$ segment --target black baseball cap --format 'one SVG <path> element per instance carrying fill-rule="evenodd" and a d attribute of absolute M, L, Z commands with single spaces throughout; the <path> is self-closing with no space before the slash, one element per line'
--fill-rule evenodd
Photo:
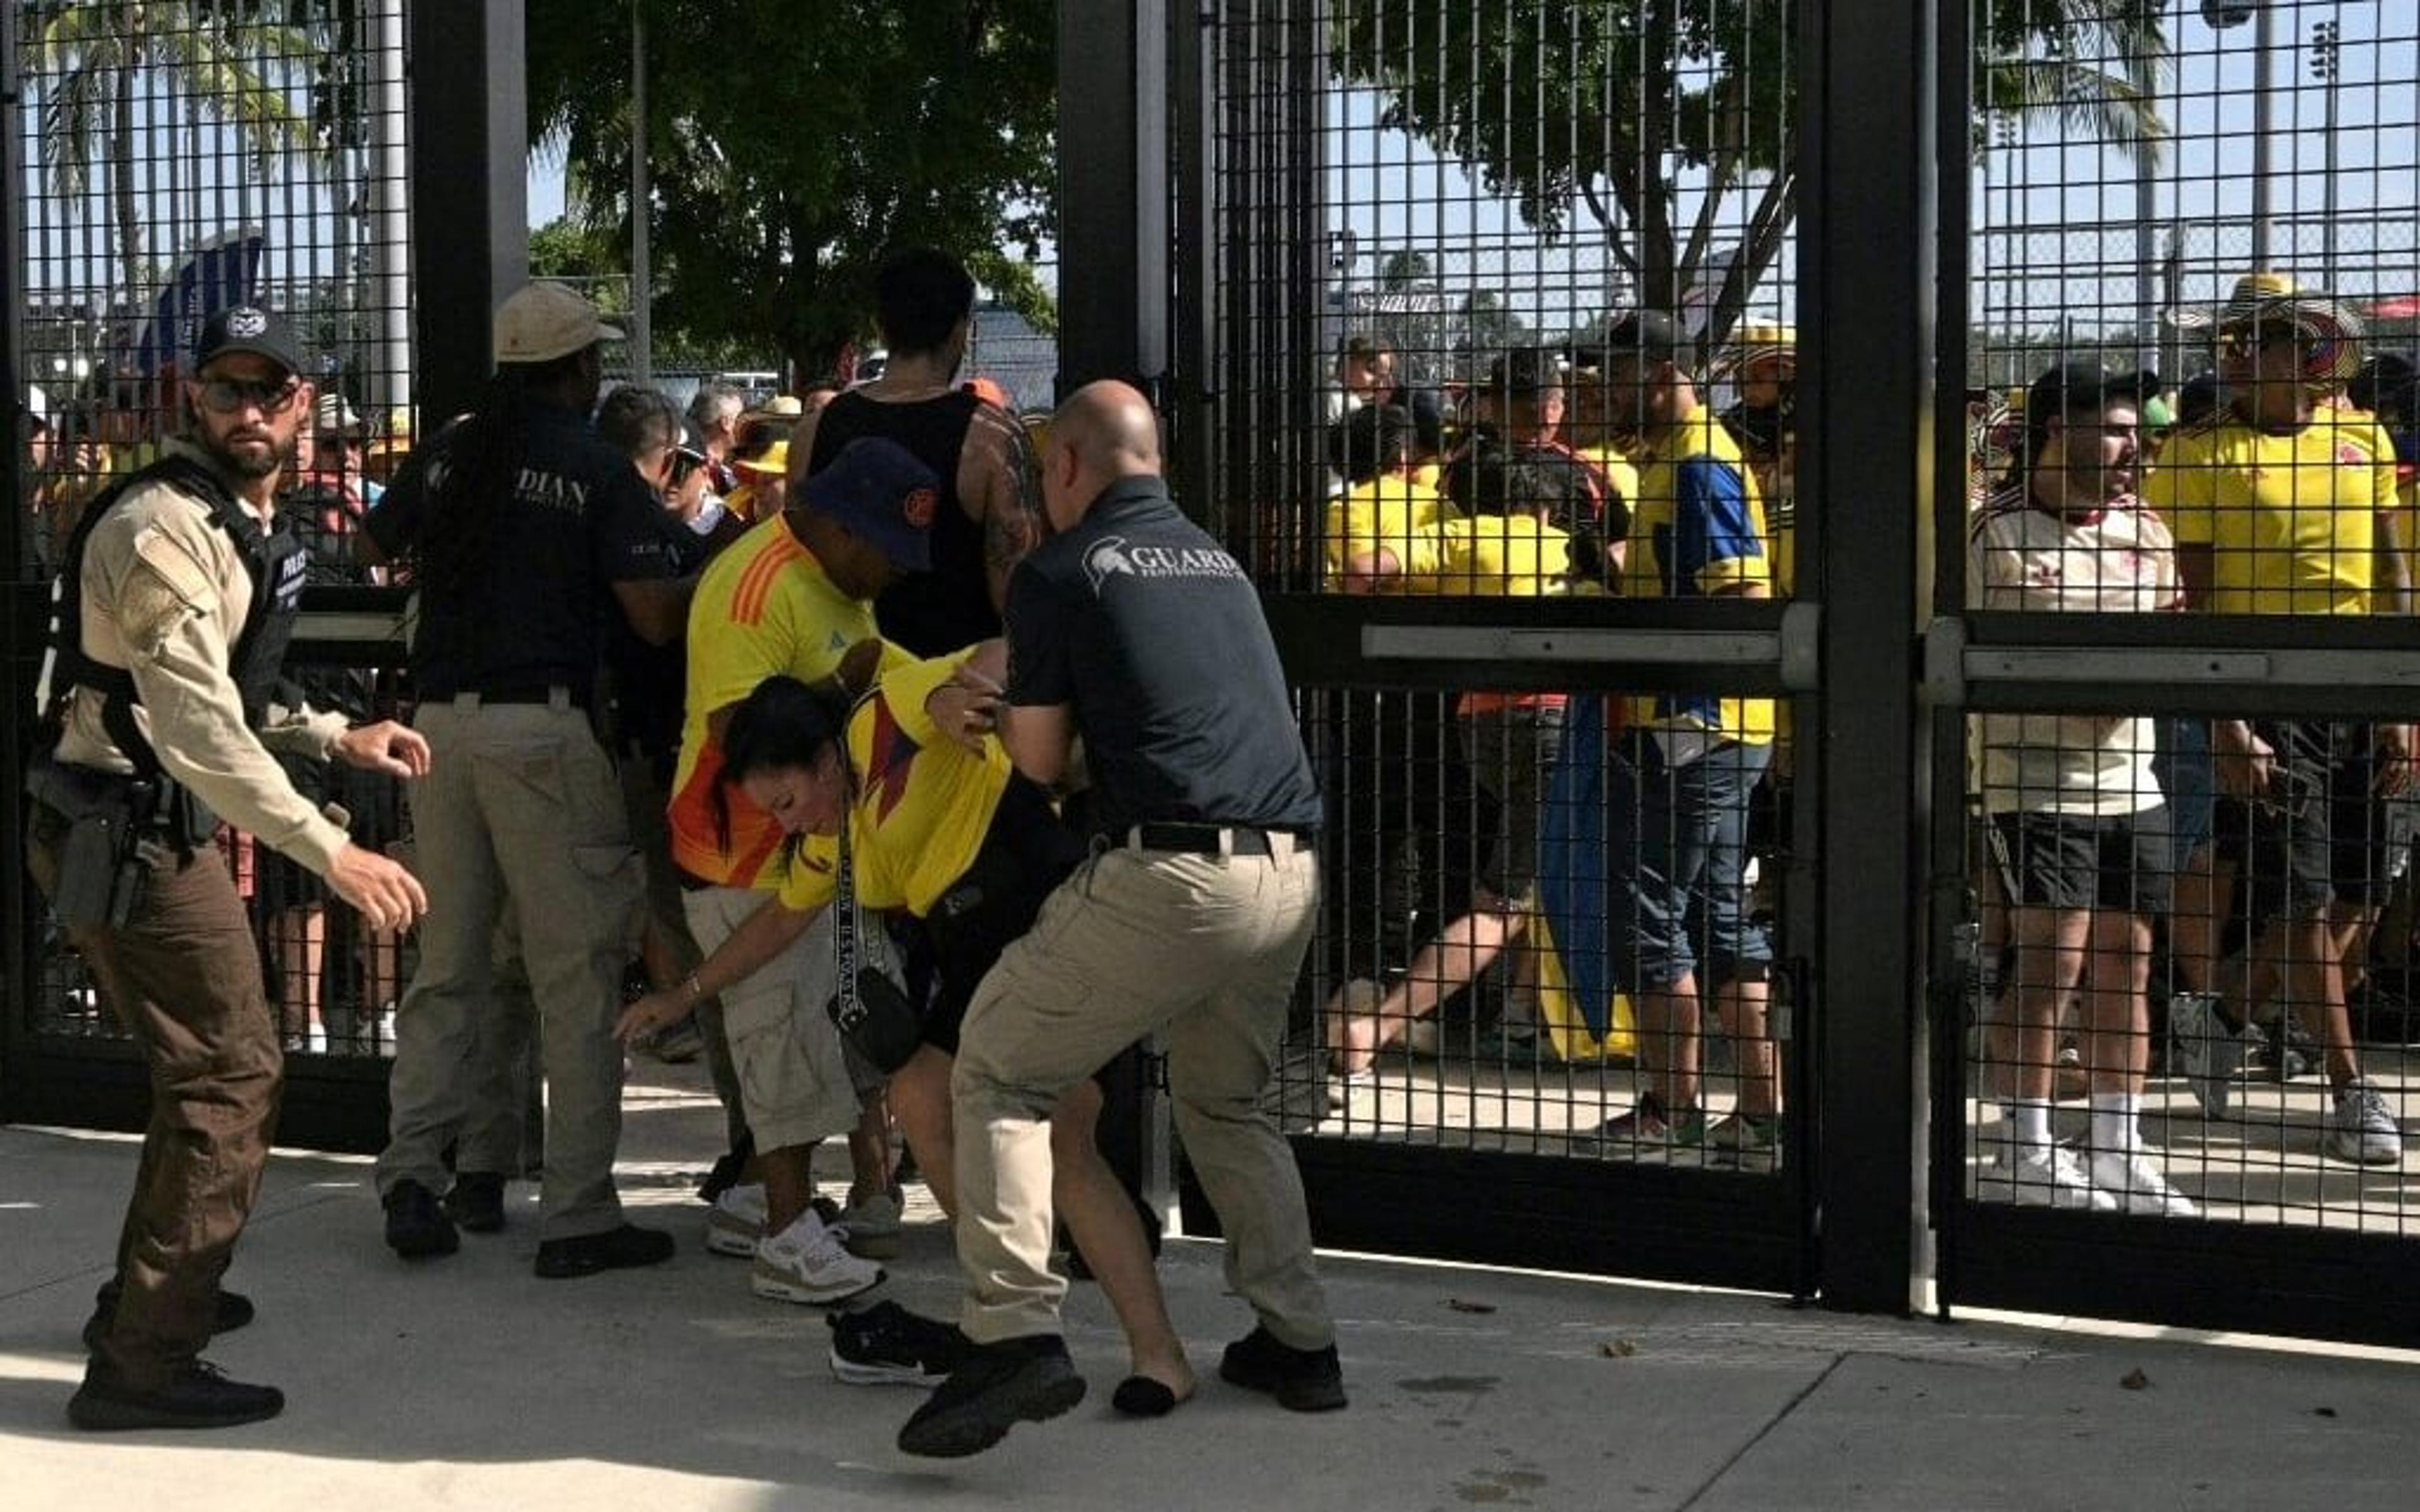
<path fill-rule="evenodd" d="M 2058 364 L 2042 373 L 2027 389 L 2024 414 L 2027 459 L 2037 455 L 2048 433 L 2051 421 L 2083 409 L 2102 408 L 2115 399 L 2139 405 L 2162 390 L 2158 374 L 2145 371 L 2123 374 L 2112 373 L 2091 363 L 2075 362 Z"/>
<path fill-rule="evenodd" d="M 196 342 L 194 365 L 196 372 L 215 359 L 231 354 L 255 354 L 277 364 L 289 375 L 300 375 L 302 363 L 289 326 L 277 313 L 256 305 L 240 303 L 214 313 L 205 320 Z"/>
<path fill-rule="evenodd" d="M 1637 310 L 1617 318 L 1601 332 L 1574 342 L 1566 354 L 1573 365 L 1585 371 L 1601 371 L 1607 359 L 1620 356 L 1632 356 L 1653 361 L 1677 360 L 1693 352 L 1692 343 L 1681 322 L 1669 314 L 1654 310 Z"/>
<path fill-rule="evenodd" d="M 1533 394 L 1561 382 L 1562 371 L 1559 354 L 1544 347 L 1527 347 L 1507 351 L 1491 362 L 1485 373 L 1484 387 L 1489 392 L 1515 394 Z"/>

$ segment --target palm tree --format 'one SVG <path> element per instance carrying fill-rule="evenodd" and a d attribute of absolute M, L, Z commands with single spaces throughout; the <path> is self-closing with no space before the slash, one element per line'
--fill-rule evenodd
<path fill-rule="evenodd" d="M 147 0 L 52 0 L 22 10 L 23 56 L 41 100 L 41 129 L 57 194 L 70 198 L 84 194 L 96 160 L 108 163 L 113 239 L 127 298 L 137 299 L 147 279 L 145 223 L 137 193 L 136 106 L 147 71 L 177 73 L 185 96 L 222 120 L 263 170 L 279 152 L 310 150 L 310 127 L 283 88 L 283 76 L 315 55 L 304 33 L 266 17 L 261 4 Z"/>

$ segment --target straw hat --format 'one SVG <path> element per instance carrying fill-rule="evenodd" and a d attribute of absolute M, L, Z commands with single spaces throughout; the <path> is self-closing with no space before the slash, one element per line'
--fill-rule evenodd
<path fill-rule="evenodd" d="M 2249 332 L 2259 337 L 2288 329 L 2307 349 L 2304 366 L 2304 378 L 2314 385 L 2334 386 L 2350 380 L 2361 369 L 2364 331 L 2360 319 L 2345 302 L 2323 291 L 2298 285 L 2290 276 L 2273 272 L 2254 272 L 2240 278 L 2213 323 L 2222 335 Z"/>

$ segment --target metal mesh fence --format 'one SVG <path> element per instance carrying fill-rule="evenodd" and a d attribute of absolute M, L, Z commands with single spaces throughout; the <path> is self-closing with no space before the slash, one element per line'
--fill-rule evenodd
<path fill-rule="evenodd" d="M 1347 602 L 1416 601 L 1446 619 L 1580 616 L 1600 604 L 1786 596 L 1792 553 L 1793 75 L 1790 7 L 1775 4 L 1471 6 L 1372 0 L 1318 7 L 1228 7 L 1213 25 L 1210 186 L 1218 384 L 1211 484 L 1233 547 L 1267 589 Z M 1557 687 L 1523 673 L 1499 689 L 1479 665 L 1421 689 L 1355 681 L 1304 691 L 1302 717 L 1330 800 L 1326 910 L 1308 1005 L 1282 1083 L 1290 1126 L 1344 1138 L 1685 1165 L 1773 1165 L 1781 1104 L 1779 971 L 1768 959 L 1789 853 L 1787 725 L 1771 700 Z M 1319 623 L 1349 637 L 1350 612 Z"/>
<path fill-rule="evenodd" d="M 357 587 L 384 579 L 353 563 L 350 536 L 413 439 L 403 0 L 128 4 L 101 1 L 14 6 L 23 200 L 22 378 L 34 427 L 18 579 L 40 582 L 54 573 L 83 509 L 178 435 L 194 336 L 209 315 L 247 301 L 278 309 L 292 321 L 317 396 L 280 507 L 308 548 L 313 584 Z M 350 910 L 330 907 L 323 884 L 242 835 L 223 829 L 218 842 L 255 916 L 272 998 L 292 1048 L 369 1053 L 392 1046 L 391 1011 L 409 966 L 409 942 L 360 937 Z M 116 1028 L 78 962 L 45 924 L 32 1025 L 40 1033 L 106 1036 Z M 400 795 L 393 781 L 295 764 L 302 790 L 347 810 L 357 841 L 383 847 L 403 839 Z M 404 693 L 391 667 L 298 665 L 293 683 L 312 702 L 364 717 L 393 716 Z"/>
<path fill-rule="evenodd" d="M 2126 616 L 2248 616 L 2259 646 L 2307 644 L 2326 625 L 2411 613 L 2415 335 L 2420 292 L 2420 22 L 2410 6 L 2366 0 L 2220 0 L 2180 8 L 1982 0 L 1971 8 L 1978 43 L 1967 356 L 1970 478 L 1966 554 L 1945 566 L 1974 609 L 2027 615 L 2100 613 L 2104 651 L 2140 643 Z M 2400 1233 L 2410 1218 L 2403 1139 L 2412 954 L 2412 707 L 2377 706 L 2357 719 L 2307 717 L 2280 687 L 2249 711 L 2213 688 L 2175 717 L 2078 705 L 1970 719 L 1970 844 L 1983 949 L 1969 1035 L 1966 1194 L 1978 1200 Z"/>

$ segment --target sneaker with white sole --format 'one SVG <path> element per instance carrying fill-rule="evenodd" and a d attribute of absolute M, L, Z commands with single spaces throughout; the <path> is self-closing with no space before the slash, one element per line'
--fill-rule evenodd
<path fill-rule="evenodd" d="M 762 1183 L 749 1183 L 726 1188 L 710 1206 L 705 1239 L 706 1248 L 711 1253 L 731 1257 L 752 1258 L 765 1236 L 768 1199 Z"/>
<path fill-rule="evenodd" d="M 1978 1176 L 1978 1197 L 1981 1201 L 2103 1211 L 2116 1211 L 2116 1199 L 2094 1188 L 2082 1163 L 2071 1149 L 2055 1145 L 2047 1149 L 2019 1149 L 2006 1165 L 1987 1165 Z"/>
<path fill-rule="evenodd" d="M 2168 1021 L 2172 1045 L 2171 1069 L 2182 1075 L 2208 1118 L 2227 1118 L 2233 1104 L 2235 1080 L 2243 1068 L 2247 1046 L 2243 1033 L 2229 1027 L 2218 1012 L 2218 995 L 2205 993 L 2179 993 L 2168 1000 Z"/>
<path fill-rule="evenodd" d="M 2168 1181 L 2159 1165 L 2140 1151 L 2102 1150 L 2092 1155 L 2085 1169 L 2093 1191 L 2106 1195 L 2118 1211 L 2146 1215 L 2185 1218 L 2198 1216 L 2196 1206 Z"/>
<path fill-rule="evenodd" d="M 871 1289 L 886 1278 L 882 1268 L 847 1253 L 835 1230 L 812 1211 L 803 1213 L 781 1233 L 767 1238 L 758 1244 L 751 1279 L 752 1291 L 759 1297 L 814 1305 L 830 1305 Z"/>
<path fill-rule="evenodd" d="M 1737 1110 L 1712 1124 L 1705 1138 L 1719 1157 L 1745 1166 L 1769 1165 L 1774 1159 L 1781 1139 L 1782 1119 L 1779 1113 L 1761 1115 Z"/>
<path fill-rule="evenodd" d="M 895 1194 L 882 1193 L 844 1209 L 834 1227 L 844 1245 L 852 1254 L 867 1258 L 883 1259 L 897 1257 L 903 1239 L 902 1204 Z"/>
<path fill-rule="evenodd" d="M 2391 1165 L 2401 1161 L 2402 1146 L 2399 1125 L 2381 1093 L 2366 1079 L 2356 1079 L 2337 1094 L 2326 1118 L 2325 1149 L 2329 1156 L 2362 1165 Z"/>
<path fill-rule="evenodd" d="M 828 1314 L 830 1338 L 827 1359 L 836 1379 L 848 1384 L 933 1387 L 945 1381 L 968 1353 L 970 1343 L 957 1325 L 918 1315 L 893 1302 L 881 1302 L 861 1310 Z"/>

